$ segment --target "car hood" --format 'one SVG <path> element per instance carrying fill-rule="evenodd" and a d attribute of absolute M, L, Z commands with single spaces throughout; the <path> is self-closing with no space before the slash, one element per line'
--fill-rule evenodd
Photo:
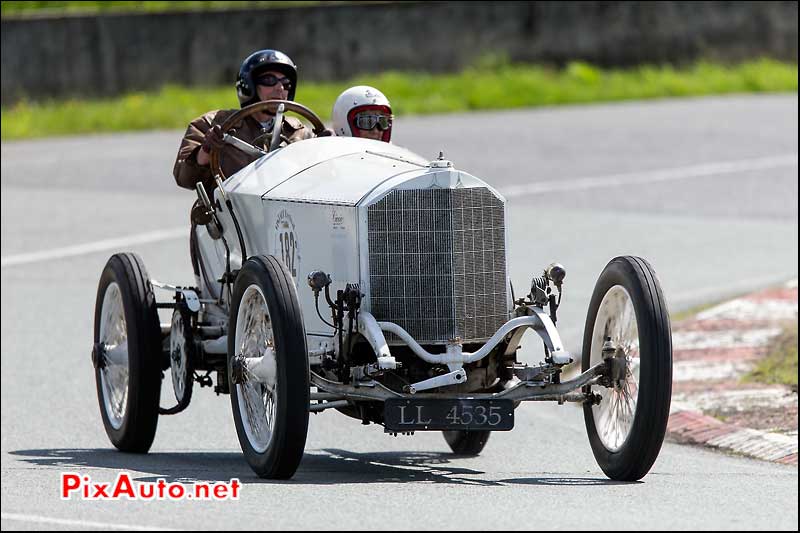
<path fill-rule="evenodd" d="M 225 182 L 225 190 L 232 195 L 255 195 L 265 199 L 346 205 L 352 206 L 376 201 L 392 190 L 399 188 L 459 187 L 488 186 L 473 176 L 449 167 L 438 168 L 420 156 L 402 147 L 378 141 L 345 137 L 324 137 L 297 142 L 260 158 L 238 172 Z"/>

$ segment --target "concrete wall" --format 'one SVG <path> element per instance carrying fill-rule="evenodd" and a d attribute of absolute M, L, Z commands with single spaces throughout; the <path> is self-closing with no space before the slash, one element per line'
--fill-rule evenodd
<path fill-rule="evenodd" d="M 442 72 L 461 69 L 486 52 L 503 53 L 515 61 L 560 63 L 578 58 L 602 65 L 631 65 L 640 63 L 687 62 L 701 57 L 733 61 L 762 56 L 798 61 L 798 2 L 586 2 L 478 2 L 396 3 L 209 12 L 15 19 L 2 19 L 2 101 L 5 105 L 23 96 L 34 100 L 48 97 L 113 95 L 132 90 L 156 88 L 166 83 L 193 85 L 233 84 L 240 62 L 253 50 L 270 47 L 286 51 L 299 66 L 301 80 L 331 80 L 390 69 Z"/>

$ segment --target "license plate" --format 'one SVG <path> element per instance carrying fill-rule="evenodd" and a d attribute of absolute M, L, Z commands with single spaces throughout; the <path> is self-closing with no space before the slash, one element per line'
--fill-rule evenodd
<path fill-rule="evenodd" d="M 384 422 L 386 431 L 433 430 L 480 430 L 507 431 L 513 429 L 514 421 L 514 409 L 512 400 L 494 400 L 472 399 L 453 400 L 437 399 L 387 399 L 384 404 Z"/>

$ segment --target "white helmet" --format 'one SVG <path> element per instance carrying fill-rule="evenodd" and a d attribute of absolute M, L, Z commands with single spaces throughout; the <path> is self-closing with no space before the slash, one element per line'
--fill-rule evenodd
<path fill-rule="evenodd" d="M 356 86 L 348 89 L 339 95 L 333 107 L 333 128 L 336 135 L 343 136 L 360 136 L 357 130 L 372 130 L 377 126 L 382 133 L 381 140 L 390 142 L 393 117 L 389 100 L 377 89 L 367 86 Z M 372 110 L 374 113 L 364 113 Z"/>

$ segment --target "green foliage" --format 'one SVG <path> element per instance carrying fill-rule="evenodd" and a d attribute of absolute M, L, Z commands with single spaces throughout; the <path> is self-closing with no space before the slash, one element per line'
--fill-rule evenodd
<path fill-rule="evenodd" d="M 3 1 L 1 5 L 3 17 L 43 15 L 117 13 L 131 12 L 136 13 L 152 13 L 174 11 L 189 11 L 222 10 L 248 8 L 294 7 L 319 4 L 319 1 L 236 1 L 232 0 L 218 1 L 119 1 L 115 0 L 107 1 L 78 1 Z"/>
<path fill-rule="evenodd" d="M 300 83 L 296 100 L 315 110 L 324 120 L 329 119 L 332 105 L 339 93 L 348 87 L 359 84 L 374 85 L 388 96 L 397 115 L 440 113 L 654 98 L 754 92 L 797 92 L 797 65 L 762 59 L 731 67 L 703 61 L 683 70 L 667 66 L 642 66 L 637 68 L 604 70 L 582 62 L 571 63 L 561 70 L 535 65 L 513 65 L 504 56 L 485 55 L 460 73 L 437 75 L 421 72 L 387 72 L 334 83 Z M 212 109 L 237 108 L 238 103 L 232 86 L 209 88 L 189 88 L 166 86 L 157 91 L 133 93 L 113 99 L 34 102 L 23 101 L 2 110 L 2 140 L 82 133 L 151 129 L 183 129 L 190 120 Z"/>
<path fill-rule="evenodd" d="M 742 379 L 746 382 L 758 382 L 770 384 L 782 384 L 792 386 L 796 389 L 798 382 L 798 326 L 795 324 L 785 329 L 783 333 L 772 341 L 766 358 L 762 359 L 752 371 Z"/>

